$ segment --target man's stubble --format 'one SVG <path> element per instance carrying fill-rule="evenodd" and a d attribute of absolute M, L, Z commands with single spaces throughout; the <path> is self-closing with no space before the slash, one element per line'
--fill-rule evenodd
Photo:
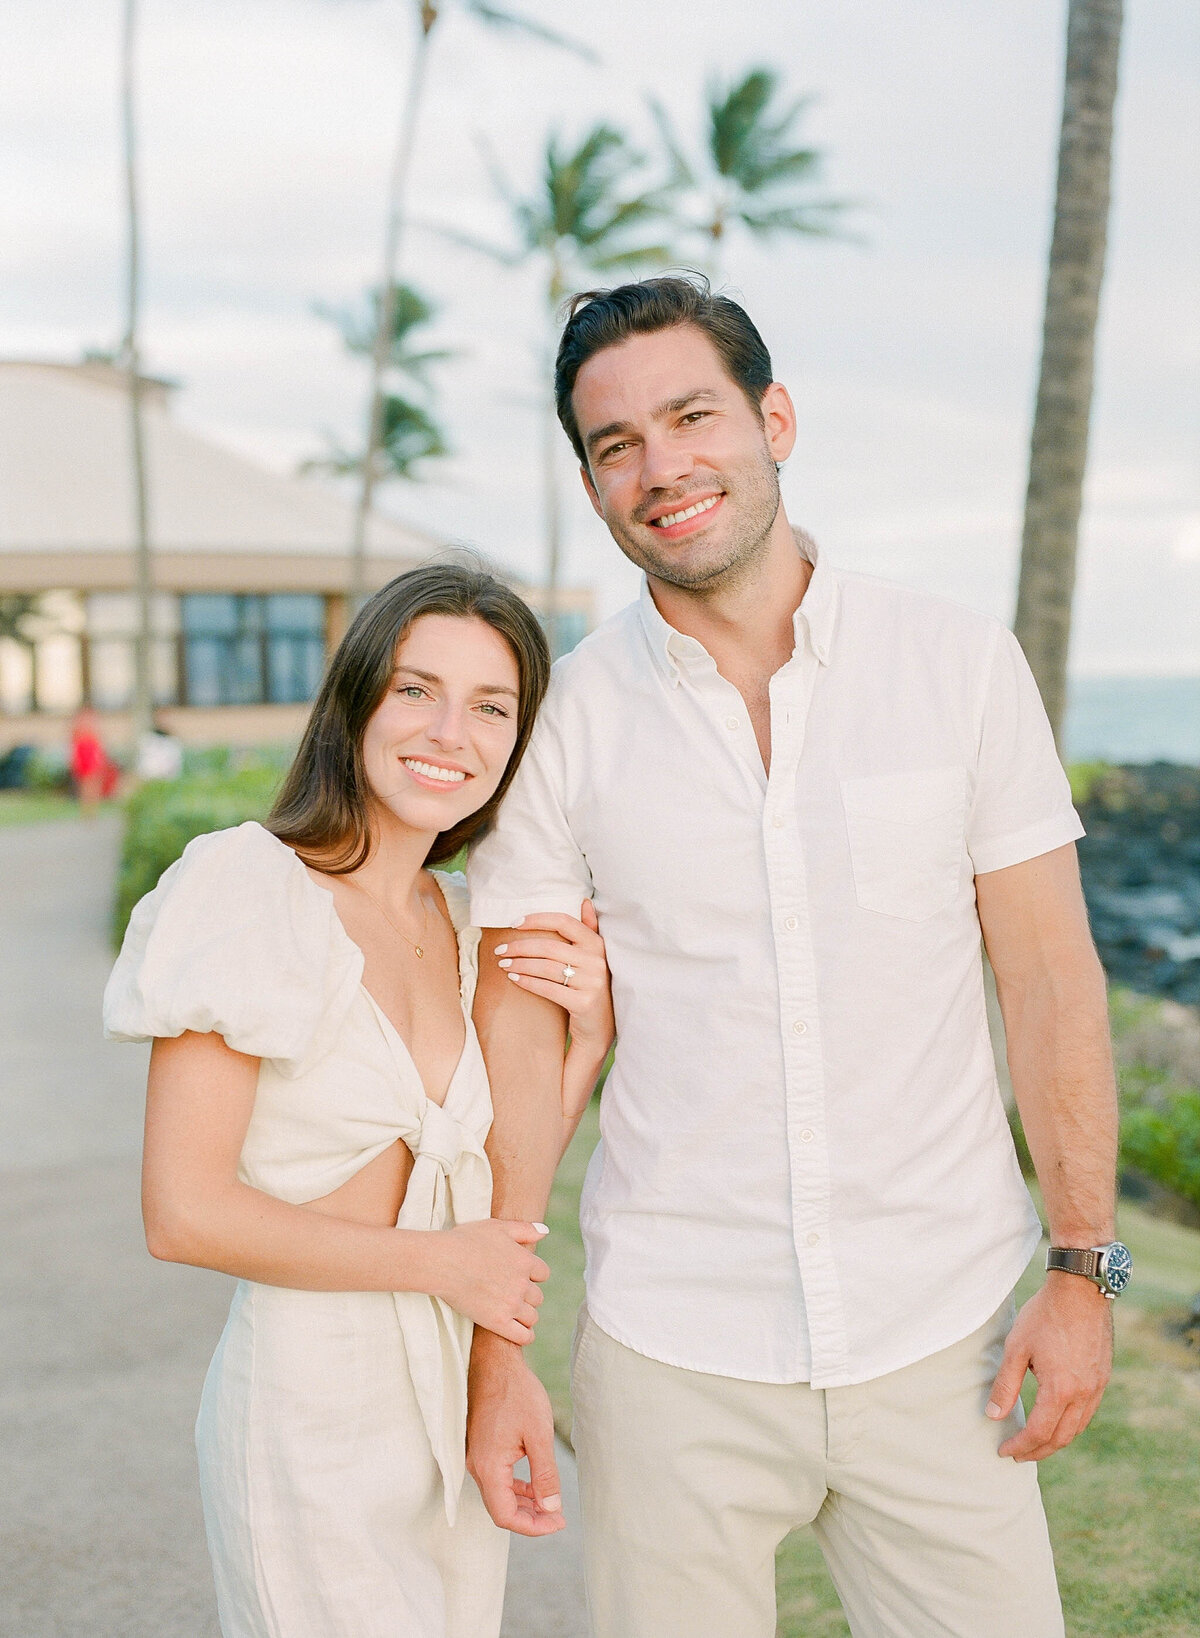
<path fill-rule="evenodd" d="M 666 498 L 685 508 L 689 494 L 720 488 L 725 491 L 724 521 L 734 523 L 730 538 L 705 552 L 702 534 L 690 543 L 696 550 L 672 554 L 669 549 L 659 553 L 644 542 L 650 526 L 642 526 L 636 536 L 620 522 L 606 515 L 606 523 L 622 554 L 651 577 L 701 598 L 708 598 L 753 575 L 767 553 L 769 537 L 782 501 L 777 468 L 764 439 L 758 458 L 733 478 L 715 472 L 707 481 L 689 486 Z"/>

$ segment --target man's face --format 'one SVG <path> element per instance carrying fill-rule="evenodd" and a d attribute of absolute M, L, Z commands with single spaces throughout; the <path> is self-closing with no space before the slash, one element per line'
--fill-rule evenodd
<path fill-rule="evenodd" d="M 707 334 L 692 324 L 629 338 L 596 354 L 580 368 L 571 400 L 588 459 L 582 476 L 594 506 L 625 555 L 653 577 L 686 590 L 710 590 L 730 578 L 762 552 L 781 500 L 775 463 L 785 458 L 794 443 L 794 413 L 784 387 L 774 383 L 763 398 L 761 418 L 729 374 Z"/>

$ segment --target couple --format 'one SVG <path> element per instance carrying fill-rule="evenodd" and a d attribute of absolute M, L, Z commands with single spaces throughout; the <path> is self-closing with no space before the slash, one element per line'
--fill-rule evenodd
<path fill-rule="evenodd" d="M 206 1514 L 225 1638 L 495 1638 L 509 1531 L 541 1536 L 562 1527 L 548 1399 L 524 1361 L 547 1271 L 535 1251 L 552 1176 L 617 1028 L 620 1036 L 582 1209 L 589 1270 L 572 1376 L 590 1607 L 595 1638 L 773 1638 L 775 1546 L 797 1524 L 812 1523 L 857 1638 L 1057 1638 L 1063 1627 L 1035 1465 L 1087 1426 L 1110 1371 L 1111 1305 L 1129 1270 L 1114 1231 L 1115 1106 L 1102 977 L 1088 934 L 1073 849 L 1080 828 L 1035 687 L 1014 640 L 998 623 L 921 594 L 834 571 L 785 520 L 776 471 L 795 441 L 795 412 L 745 311 L 694 279 L 660 278 L 576 298 L 557 353 L 557 405 L 595 509 L 645 578 L 641 599 L 560 662 L 548 691 L 545 644 L 523 604 L 486 575 L 438 565 L 402 576 L 364 606 L 334 658 L 298 756 L 269 821 L 197 839 L 136 910 L 106 998 L 109 1034 L 154 1041 L 148 1103 L 144 1214 L 153 1252 L 239 1275 L 233 1308 L 207 1379 L 197 1431 Z M 1039 1238 L 995 1084 L 980 962 L 981 929 L 1005 1014 L 1010 1064 L 1054 1239 L 1047 1281 L 1013 1321 L 1011 1291 Z M 468 883 L 428 871 L 469 843 Z M 1017 1396 L 1028 1370 L 1039 1384 L 1027 1426 Z"/>

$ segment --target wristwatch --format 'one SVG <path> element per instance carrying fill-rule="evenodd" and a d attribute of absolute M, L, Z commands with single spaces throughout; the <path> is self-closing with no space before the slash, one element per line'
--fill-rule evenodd
<path fill-rule="evenodd" d="M 1113 1301 L 1128 1285 L 1132 1271 L 1132 1259 L 1128 1248 L 1121 1242 L 1115 1241 L 1105 1245 L 1084 1249 L 1051 1246 L 1046 1253 L 1046 1271 L 1056 1270 L 1081 1275 L 1095 1283 L 1105 1298 Z"/>

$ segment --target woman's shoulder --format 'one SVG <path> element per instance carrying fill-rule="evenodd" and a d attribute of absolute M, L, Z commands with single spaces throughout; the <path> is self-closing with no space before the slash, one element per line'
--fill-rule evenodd
<path fill-rule="evenodd" d="M 296 854 L 261 825 L 252 822 L 196 837 L 135 908 L 105 995 L 105 1029 L 110 1038 L 129 1039 L 179 1035 L 185 1030 L 221 1033 L 231 1047 L 254 1055 L 293 1060 L 306 1055 L 332 1003 L 351 996 L 361 977 L 362 956 L 342 931 L 331 897 L 314 884 Z"/>

